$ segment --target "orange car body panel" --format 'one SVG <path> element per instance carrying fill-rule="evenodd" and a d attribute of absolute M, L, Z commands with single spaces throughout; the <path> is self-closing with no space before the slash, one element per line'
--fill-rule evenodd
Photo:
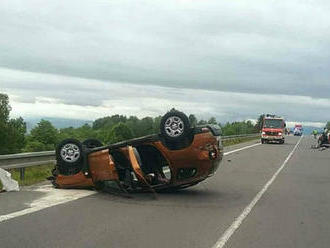
<path fill-rule="evenodd" d="M 58 187 L 61 188 L 86 188 L 93 187 L 94 185 L 92 178 L 89 178 L 85 176 L 82 172 L 80 172 L 74 175 L 67 176 L 59 174 L 56 178 L 55 182 Z"/>
<path fill-rule="evenodd" d="M 92 153 L 88 156 L 88 160 L 90 167 L 90 171 L 93 181 L 94 182 L 103 181 L 114 180 L 112 181 L 119 180 L 118 174 L 116 170 L 114 162 L 112 158 L 109 154 L 109 149 L 105 149 L 97 152 Z"/>
<path fill-rule="evenodd" d="M 95 182 L 102 181 L 112 180 L 114 181 L 119 180 L 118 174 L 115 167 L 113 160 L 109 154 L 109 149 L 104 150 L 93 153 L 88 156 L 89 166 L 90 164 L 90 170 L 91 176 L 87 177 L 81 172 L 74 175 L 66 176 L 62 175 L 58 175 L 56 179 L 56 184 L 61 188 L 82 188 L 91 187 L 95 186 Z"/>
<path fill-rule="evenodd" d="M 214 166 L 218 166 L 217 163 L 220 163 L 223 155 L 223 151 L 218 148 L 217 145 L 218 140 L 209 132 L 195 135 L 194 139 L 192 143 L 189 147 L 183 149 L 177 150 L 170 150 L 165 147 L 160 141 L 154 142 L 154 146 L 161 152 L 168 161 L 171 172 L 171 180 L 174 185 L 183 184 L 206 178 L 211 174 L 212 168 Z M 194 177 L 182 180 L 177 179 L 178 168 L 188 168 L 190 167 L 197 168 L 197 173 Z M 217 156 L 215 160 L 210 160 L 209 155 L 212 151 L 216 152 Z"/>

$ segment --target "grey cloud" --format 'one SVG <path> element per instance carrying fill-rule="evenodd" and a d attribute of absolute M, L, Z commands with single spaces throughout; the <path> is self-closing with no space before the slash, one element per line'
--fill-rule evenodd
<path fill-rule="evenodd" d="M 327 122 L 325 114 L 330 107 L 330 98 L 315 98 L 303 96 L 294 96 L 274 94 L 258 94 L 216 91 L 204 90 L 129 84 L 124 84 L 116 82 L 109 82 L 46 74 L 25 72 L 0 69 L 0 74 L 2 78 L 1 91 L 7 92 L 11 97 L 15 113 L 26 117 L 44 115 L 51 117 L 67 117 L 90 120 L 112 114 L 136 115 L 142 117 L 147 115 L 156 116 L 160 115 L 174 107 L 188 113 L 192 113 L 201 118 L 207 119 L 214 115 L 221 122 L 251 119 L 256 119 L 261 113 L 275 113 L 283 116 L 292 121 L 311 122 Z M 33 89 L 23 86 L 31 84 L 33 82 Z M 29 84 L 23 80 L 28 79 Z"/>
<path fill-rule="evenodd" d="M 25 70 L 75 76 L 136 84 L 223 91 L 268 94 L 286 94 L 330 98 L 329 69 L 330 33 L 328 23 L 330 22 L 328 1 L 287 1 L 283 2 L 247 1 L 124 1 L 116 2 L 100 1 L 7 1 L 0 6 L 0 24 L 1 34 L 4 38 L 0 39 L 0 66 Z"/>
<path fill-rule="evenodd" d="M 61 117 L 65 111 L 66 118 L 72 116 L 90 119 L 116 113 L 157 116 L 173 106 L 205 118 L 216 116 L 221 122 L 254 118 L 261 113 L 275 113 L 283 115 L 291 120 L 324 122 L 328 117 L 323 114 L 330 108 L 330 73 L 328 69 L 330 65 L 330 5 L 328 1 L 301 1 L 295 0 L 271 2 L 255 0 L 220 1 L 216 0 L 202 1 L 176 0 L 154 1 L 86 1 L 4 0 L 0 6 L 0 90 L 9 93 L 13 98 L 16 113 L 35 115 L 42 112 Z"/>

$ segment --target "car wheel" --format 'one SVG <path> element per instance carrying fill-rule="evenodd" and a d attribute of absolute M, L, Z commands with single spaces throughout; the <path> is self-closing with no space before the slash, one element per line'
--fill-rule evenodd
<path fill-rule="evenodd" d="M 188 117 L 183 113 L 179 111 L 174 110 L 167 113 L 162 117 L 160 125 L 160 128 L 162 136 L 168 141 L 180 141 L 186 138 L 190 135 L 191 129 L 190 123 Z"/>
<path fill-rule="evenodd" d="M 265 143 L 264 139 L 261 139 L 261 143 L 264 144 Z"/>
<path fill-rule="evenodd" d="M 96 139 L 85 139 L 87 140 L 83 141 L 82 145 L 88 147 L 86 148 L 90 148 L 90 149 L 99 147 L 103 146 L 102 142 L 100 140 Z"/>
<path fill-rule="evenodd" d="M 68 175 L 72 175 L 77 173 L 81 171 L 82 167 L 82 146 L 81 142 L 75 139 L 65 139 L 57 146 L 56 151 L 56 156 L 57 164 L 60 174 Z"/>

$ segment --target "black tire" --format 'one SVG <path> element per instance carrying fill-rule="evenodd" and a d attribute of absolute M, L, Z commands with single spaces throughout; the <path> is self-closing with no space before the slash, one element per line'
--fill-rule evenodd
<path fill-rule="evenodd" d="M 172 110 L 164 115 L 161 120 L 160 124 L 160 128 L 161 134 L 167 141 L 173 142 L 177 142 L 183 140 L 188 137 L 191 133 L 191 127 L 189 119 L 183 112 Z"/>
<path fill-rule="evenodd" d="M 265 142 L 265 140 L 263 139 L 261 139 L 261 143 L 264 144 Z"/>
<path fill-rule="evenodd" d="M 59 170 L 60 174 L 67 175 L 72 175 L 76 174 L 81 171 L 82 167 L 82 159 L 83 161 L 82 152 L 82 145 L 80 141 L 75 139 L 64 139 L 56 148 L 56 153 L 57 167 Z"/>
<path fill-rule="evenodd" d="M 102 142 L 100 140 L 96 139 L 85 139 L 87 140 L 83 141 L 82 145 L 87 147 L 88 148 L 95 148 L 103 146 Z"/>

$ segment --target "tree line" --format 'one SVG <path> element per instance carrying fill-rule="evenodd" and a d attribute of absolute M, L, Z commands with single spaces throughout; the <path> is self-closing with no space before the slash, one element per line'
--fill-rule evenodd
<path fill-rule="evenodd" d="M 76 128 L 71 127 L 58 129 L 54 127 L 50 121 L 46 120 L 41 120 L 27 135 L 26 124 L 22 118 L 10 119 L 9 115 L 11 110 L 8 95 L 0 93 L 0 154 L 6 154 L 24 152 L 33 152 L 38 151 L 53 150 L 56 145 L 65 138 L 74 138 L 82 141 L 89 138 L 94 138 L 99 139 L 102 143 L 107 144 L 118 142 L 124 140 L 160 132 L 159 131 L 161 116 L 154 117 L 145 117 L 141 119 L 135 116 L 114 115 L 101 118 L 94 121 L 92 125 L 86 124 L 80 127 Z M 193 126 L 207 124 L 217 124 L 221 126 L 223 135 L 230 135 L 254 133 L 258 131 L 258 126 L 249 121 L 234 122 L 222 124 L 218 122 L 214 116 L 207 120 L 199 120 L 192 113 L 189 117 L 190 122 Z"/>
<path fill-rule="evenodd" d="M 8 96 L 0 93 L 0 154 L 4 154 L 15 153 L 21 152 L 25 145 L 26 124 L 22 118 L 10 119 L 9 116 L 11 109 Z"/>
<path fill-rule="evenodd" d="M 95 138 L 99 140 L 104 144 L 108 144 L 156 133 L 159 133 L 160 122 L 161 116 L 153 118 L 151 117 L 147 117 L 140 119 L 138 117 L 134 116 L 127 117 L 122 115 L 114 115 L 102 118 L 101 118 L 94 121 L 92 125 L 86 124 L 80 127 L 76 128 L 71 127 L 58 129 L 55 128 L 49 120 L 42 120 L 31 130 L 30 134 L 26 134 L 26 144 L 23 149 L 24 152 L 29 152 L 49 150 L 53 150 L 56 145 L 61 141 L 67 138 L 74 138 L 83 141 L 89 138 Z M 249 121 L 239 122 L 227 123 L 222 126 L 223 135 L 228 135 L 252 133 L 256 132 L 255 126 Z M 203 120 L 198 121 L 196 117 L 190 114 L 189 119 L 195 118 L 195 125 L 210 124 L 220 124 L 215 121 L 215 118 L 211 118 L 207 121 Z"/>

